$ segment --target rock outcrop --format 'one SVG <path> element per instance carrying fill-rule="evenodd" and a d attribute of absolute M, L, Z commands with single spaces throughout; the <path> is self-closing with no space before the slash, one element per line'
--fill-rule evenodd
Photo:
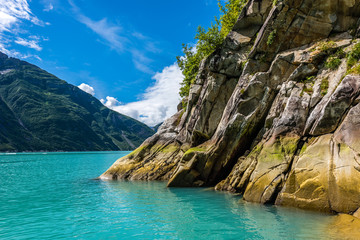
<path fill-rule="evenodd" d="M 327 231 L 329 236 L 329 239 L 338 239 L 351 240 L 355 240 L 360 239 L 360 219 L 356 217 L 346 214 L 339 214 L 339 215 L 334 217 L 334 218 L 330 223 Z"/>
<path fill-rule="evenodd" d="M 360 25 L 360 0 L 281 0 L 277 1 L 263 0 L 250 0 L 243 9 L 235 26 L 225 40 L 224 44 L 201 63 L 200 70 L 195 83 L 191 87 L 186 109 L 182 109 L 163 124 L 155 135 L 145 141 L 139 148 L 129 155 L 117 161 L 100 177 L 104 179 L 167 180 L 170 187 L 215 186 L 215 189 L 243 194 L 245 200 L 254 202 L 275 204 L 330 212 L 353 213 L 360 207 L 360 139 L 360 77 L 359 56 L 350 64 L 348 58 L 354 55 L 354 49 L 360 49 L 360 39 L 357 39 Z"/>

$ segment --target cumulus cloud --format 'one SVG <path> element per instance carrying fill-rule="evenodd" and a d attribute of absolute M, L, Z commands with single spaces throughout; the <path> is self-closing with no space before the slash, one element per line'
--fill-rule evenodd
<path fill-rule="evenodd" d="M 120 113 L 127 115 L 145 123 L 150 126 L 154 126 L 175 114 L 177 110 L 176 108 L 180 100 L 179 92 L 180 84 L 183 80 L 183 76 L 177 64 L 172 65 L 164 68 L 161 73 L 156 73 L 153 77 L 155 84 L 147 89 L 139 101 L 129 103 L 125 104 L 121 104 L 117 99 L 108 96 L 105 101 L 102 98 L 102 103 L 106 106 Z"/>
<path fill-rule="evenodd" d="M 95 95 L 95 91 L 94 88 L 87 84 L 83 83 L 79 85 L 78 88 L 79 88 L 85 92 L 86 92 L 92 95 L 93 96 Z"/>
<path fill-rule="evenodd" d="M 39 44 L 39 40 L 37 39 L 32 40 L 28 40 L 23 38 L 18 37 L 15 41 L 15 43 L 19 44 L 20 45 L 34 49 L 38 51 L 41 51 L 42 49 L 41 45 L 40 47 Z"/>
<path fill-rule="evenodd" d="M 108 96 L 107 95 L 106 100 L 102 99 L 99 101 L 102 103 L 107 107 L 111 109 L 113 109 L 121 104 L 121 102 L 119 102 L 116 98 Z"/>

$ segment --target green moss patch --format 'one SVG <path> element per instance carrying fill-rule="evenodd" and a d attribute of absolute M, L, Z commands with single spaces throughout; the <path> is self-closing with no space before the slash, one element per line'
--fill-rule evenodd
<path fill-rule="evenodd" d="M 347 63 L 348 69 L 352 68 L 360 59 L 360 41 L 359 43 L 355 44 L 351 51 L 347 54 Z"/>
<path fill-rule="evenodd" d="M 293 156 L 295 153 L 297 149 L 299 138 L 297 137 L 279 137 L 274 143 L 270 144 L 264 144 L 264 145 L 258 157 L 258 161 L 265 162 L 283 162 L 285 158 L 286 159 Z"/>
<path fill-rule="evenodd" d="M 277 30 L 276 29 L 272 31 L 269 35 L 267 41 L 267 45 L 270 45 L 268 46 L 272 45 L 275 39 L 277 34 Z"/>
<path fill-rule="evenodd" d="M 358 64 L 351 68 L 347 73 L 350 74 L 355 74 L 360 75 L 360 65 L 358 62 Z"/>
<path fill-rule="evenodd" d="M 184 155 L 190 154 L 194 152 L 204 152 L 206 149 L 198 147 L 192 147 L 194 148 L 190 148 L 190 149 L 186 151 Z"/>
<path fill-rule="evenodd" d="M 146 145 L 141 145 L 141 146 L 134 150 L 134 151 L 127 155 L 127 157 L 131 159 L 132 158 L 136 155 L 138 154 L 147 147 L 149 146 Z"/>
<path fill-rule="evenodd" d="M 341 63 L 341 59 L 336 56 L 332 56 L 328 57 L 325 63 L 325 67 L 332 70 L 336 70 L 340 65 Z"/>
<path fill-rule="evenodd" d="M 304 85 L 304 86 L 302 91 L 300 95 L 301 96 L 303 96 L 304 92 L 309 94 L 310 96 L 313 92 L 313 88 L 315 81 L 316 77 L 314 76 L 310 76 L 306 77 L 307 78 L 301 80 L 300 82 L 305 84 Z"/>
<path fill-rule="evenodd" d="M 169 144 L 171 145 L 169 145 L 164 148 L 160 150 L 160 152 L 165 153 L 171 153 L 175 152 L 179 150 L 179 147 L 175 145 Z"/>
<path fill-rule="evenodd" d="M 321 90 L 321 95 L 324 96 L 327 94 L 329 86 L 329 82 L 328 78 L 324 78 L 321 82 L 320 88 Z"/>
<path fill-rule="evenodd" d="M 336 43 L 333 41 L 328 41 L 326 42 L 321 42 L 317 45 L 316 49 L 320 51 L 321 52 L 328 52 L 333 49 L 337 47 Z"/>

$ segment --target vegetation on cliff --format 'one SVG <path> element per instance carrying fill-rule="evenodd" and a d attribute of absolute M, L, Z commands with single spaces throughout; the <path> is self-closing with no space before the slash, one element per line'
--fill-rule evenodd
<path fill-rule="evenodd" d="M 360 58 L 360 42 L 356 43 L 352 50 L 348 53 L 347 58 L 348 73 L 359 74 L 360 74 L 360 66 L 359 62 Z"/>
<path fill-rule="evenodd" d="M 173 187 L 215 186 L 215 189 L 239 193 L 247 201 L 297 207 L 329 212 L 353 213 L 360 210 L 360 143 L 359 139 L 360 113 L 360 43 L 360 0 L 342 0 L 338 1 L 288 0 L 277 1 L 263 0 L 249 0 L 233 28 L 220 46 L 202 62 L 195 82 L 191 85 L 186 107 L 165 122 L 156 135 L 146 141 L 141 152 L 118 160 L 101 178 L 116 179 L 168 180 L 168 186 Z M 157 149 L 171 144 L 174 148 L 172 152 L 165 154 Z"/>
<path fill-rule="evenodd" d="M 247 0 L 229 0 L 222 4 L 220 0 L 218 0 L 218 4 L 221 15 L 219 18 L 215 17 L 214 22 L 211 23 L 211 27 L 207 29 L 201 26 L 198 27 L 195 39 L 197 41 L 195 46 L 191 46 L 190 44 L 183 44 L 183 50 L 184 56 L 178 56 L 177 59 L 178 64 L 184 76 L 184 80 L 181 84 L 180 92 L 180 96 L 184 97 L 188 96 L 191 84 L 193 84 L 199 69 L 200 62 L 214 51 L 218 47 L 223 43 L 225 38 L 231 30 L 235 23 L 241 11 Z"/>

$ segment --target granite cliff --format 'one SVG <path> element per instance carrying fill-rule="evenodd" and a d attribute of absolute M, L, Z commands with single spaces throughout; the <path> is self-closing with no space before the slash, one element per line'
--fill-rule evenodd
<path fill-rule="evenodd" d="M 216 190 L 228 191 L 241 194 L 247 201 L 342 213 L 355 213 L 360 207 L 360 44 L 360 0 L 249 0 L 243 9 L 233 29 L 226 38 L 224 44 L 202 62 L 195 82 L 191 88 L 186 107 L 162 124 L 156 134 L 148 139 L 137 149 L 127 156 L 116 161 L 100 178 L 104 179 L 167 180 L 170 187 L 214 186 Z"/>

